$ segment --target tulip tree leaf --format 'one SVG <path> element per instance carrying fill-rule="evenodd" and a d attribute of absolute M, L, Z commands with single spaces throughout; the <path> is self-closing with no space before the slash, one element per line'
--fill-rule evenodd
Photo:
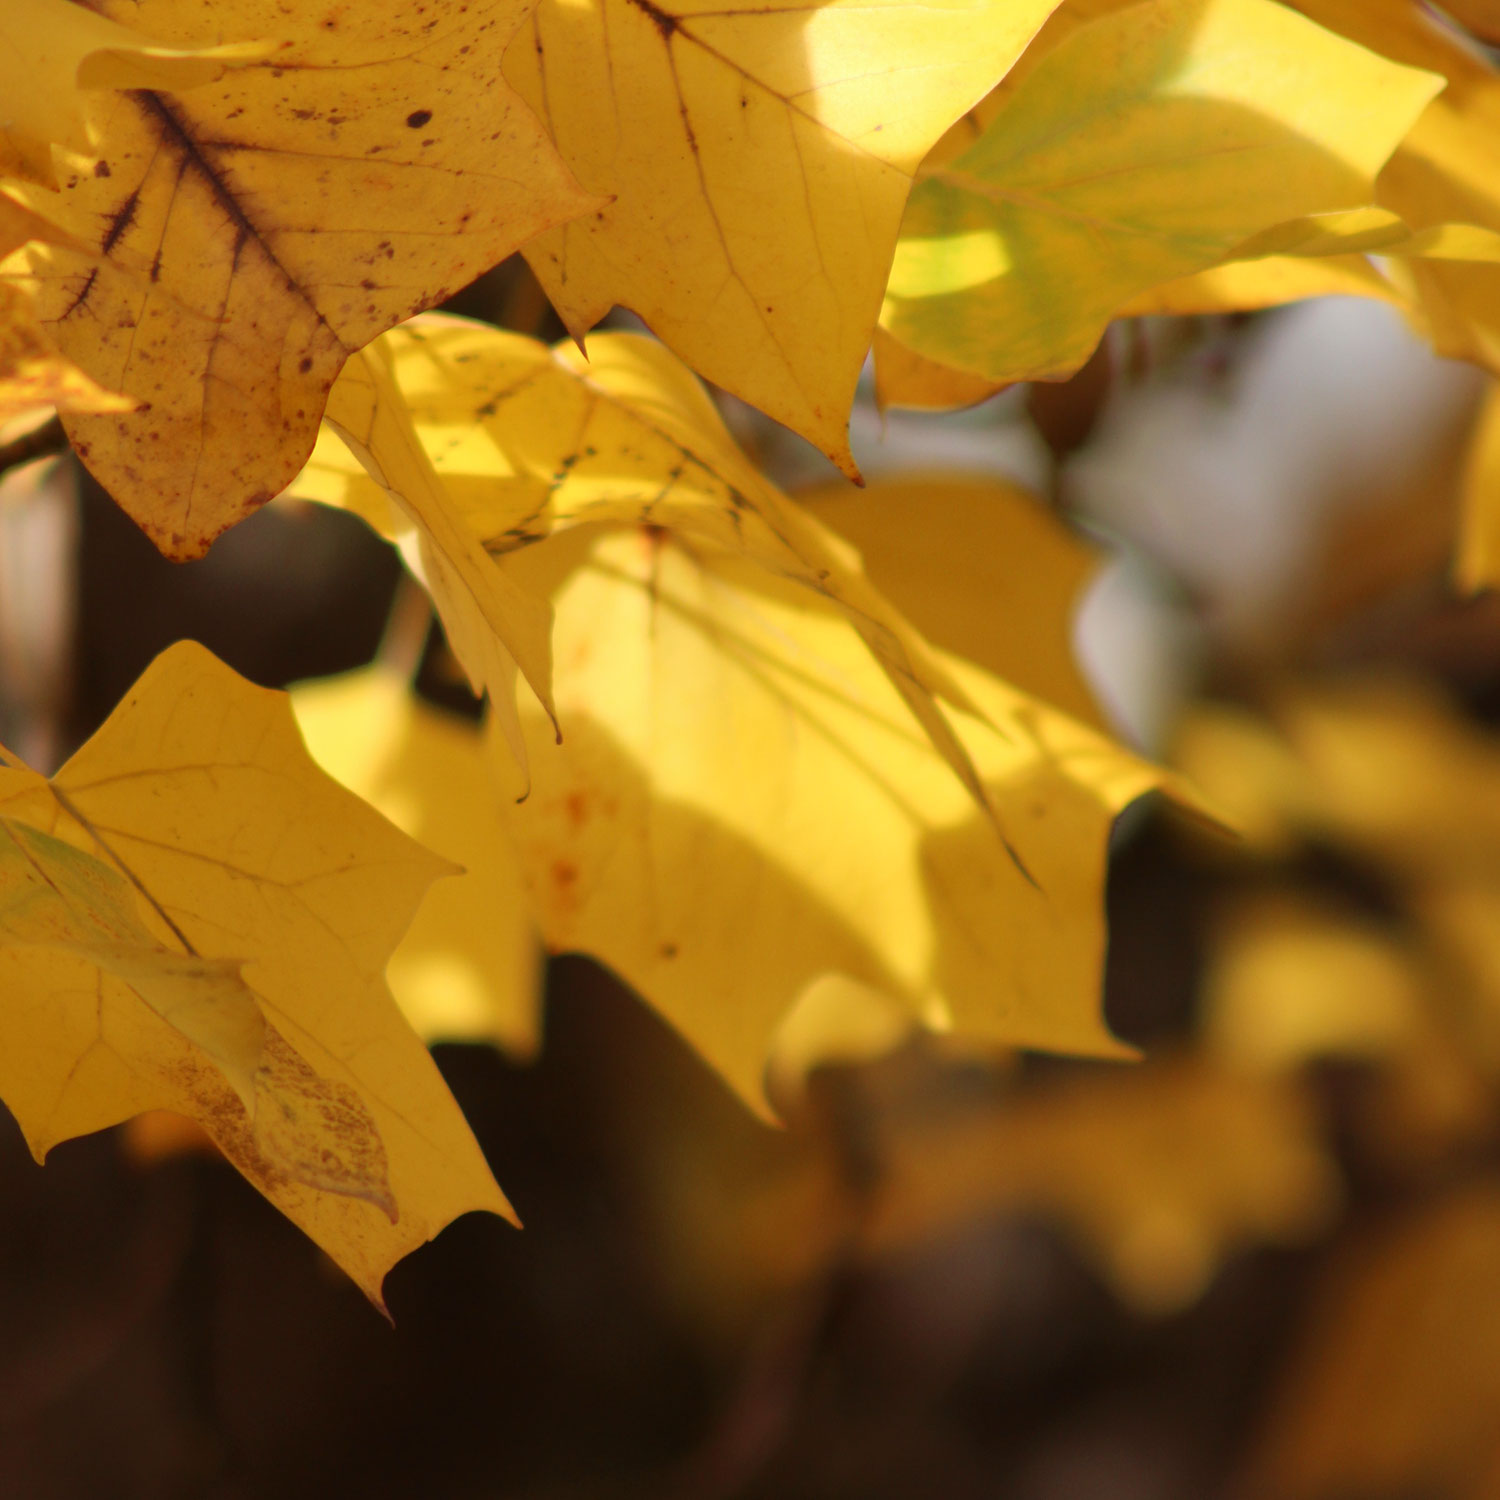
<path fill-rule="evenodd" d="M 160 656 L 106 723 L 50 781 L 8 759 L 0 771 L 0 973 L 0 1091 L 39 1157 L 60 1140 L 106 1127 L 148 1109 L 168 1109 L 198 1121 L 245 1176 L 313 1238 L 378 1305 L 385 1271 L 463 1211 L 509 1211 L 436 1067 L 393 1003 L 382 971 L 427 884 L 450 869 L 320 772 L 301 745 L 285 695 L 253 687 L 194 644 L 182 643 Z"/>

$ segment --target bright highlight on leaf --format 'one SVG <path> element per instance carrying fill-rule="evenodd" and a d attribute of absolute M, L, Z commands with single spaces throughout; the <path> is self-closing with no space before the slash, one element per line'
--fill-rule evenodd
<path fill-rule="evenodd" d="M 192 643 L 164 652 L 97 734 L 49 781 L 23 768 L 0 768 L 0 967 L 0 1091 L 39 1157 L 60 1140 L 115 1124 L 146 1109 L 169 1109 L 198 1121 L 245 1176 L 328 1252 L 378 1305 L 385 1271 L 463 1211 L 509 1210 L 429 1056 L 391 1001 L 382 971 L 425 887 L 449 868 L 320 773 L 301 744 L 285 696 L 253 687 Z"/>
<path fill-rule="evenodd" d="M 918 8 L 897 0 L 706 7 L 651 0 L 543 0 L 506 55 L 506 77 L 548 122 L 564 158 L 585 187 L 612 199 L 595 213 L 541 236 L 524 251 L 570 331 L 580 339 L 615 303 L 629 307 L 696 370 L 809 438 L 852 474 L 845 423 L 877 314 L 901 214 L 917 163 L 945 130 L 1004 76 L 1057 0 L 954 0 Z"/>
<path fill-rule="evenodd" d="M 28 287 L 48 335 L 94 380 L 146 403 L 128 416 L 69 416 L 67 427 L 77 453 L 165 552 L 177 558 L 201 554 L 215 535 L 281 490 L 310 452 L 328 388 L 347 356 L 380 332 L 461 287 L 535 233 L 589 207 L 536 120 L 500 78 L 502 47 L 528 9 L 527 0 L 474 0 L 444 9 L 386 0 L 353 8 L 325 1 L 288 12 L 270 0 L 236 0 L 209 13 L 185 0 L 104 7 L 165 44 L 188 49 L 228 34 L 275 46 L 274 54 L 179 94 L 161 86 L 91 92 L 82 106 L 91 146 L 66 158 L 57 193 L 26 187 L 26 202 L 72 234 L 82 247 L 34 246 L 4 267 Z M 85 27 L 97 18 L 69 4 Z"/>
<path fill-rule="evenodd" d="M 1058 712 L 956 660 L 949 665 L 1001 732 L 966 718 L 962 737 L 1014 849 L 1014 857 L 918 728 L 848 623 L 829 603 L 704 545 L 648 529 L 606 532 L 590 544 L 558 541 L 516 558 L 517 570 L 557 570 L 577 561 L 557 590 L 557 703 L 566 734 L 560 747 L 545 746 L 546 720 L 527 709 L 535 783 L 528 801 L 507 810 L 548 943 L 600 956 L 654 1003 L 756 1108 L 765 1109 L 761 1074 L 779 1022 L 811 984 L 834 972 L 897 998 L 913 1020 L 984 1042 L 1121 1056 L 1099 1013 L 1104 848 L 1114 813 L 1162 780 L 1150 767 Z"/>
<path fill-rule="evenodd" d="M 386 358 L 400 398 L 389 390 L 378 413 L 367 401 L 372 377 L 352 367 L 332 401 L 337 414 L 347 399 L 365 412 L 356 445 L 384 476 L 380 485 L 325 443 L 293 492 L 351 508 L 379 523 L 400 462 L 410 467 L 401 503 L 411 512 L 426 506 L 423 530 L 440 566 L 423 570 L 470 680 L 487 684 L 497 646 L 522 659 L 509 625 L 480 603 L 484 586 L 480 550 L 499 557 L 574 525 L 596 522 L 644 523 L 737 554 L 832 601 L 847 615 L 939 751 L 982 807 L 986 795 L 937 698 L 978 713 L 964 689 L 933 657 L 920 637 L 864 578 L 855 554 L 766 482 L 734 444 L 703 387 L 665 348 L 646 337 L 618 334 L 597 337 L 587 362 L 570 346 L 556 347 L 457 318 L 430 315 L 391 332 L 367 357 L 366 371 Z M 507 700 L 492 692 L 503 731 L 513 734 Z M 441 494 L 432 490 L 428 463 L 441 481 Z"/>
<path fill-rule="evenodd" d="M 1270 0 L 1163 0 L 1105 16 L 1073 31 L 1006 92 L 973 145 L 924 166 L 908 206 L 880 321 L 918 356 L 996 381 L 1065 376 L 1088 358 L 1110 316 L 1139 293 L 1230 259 L 1243 241 L 1286 220 L 1370 203 L 1376 174 L 1444 80 L 1399 66 L 1304 21 Z"/>

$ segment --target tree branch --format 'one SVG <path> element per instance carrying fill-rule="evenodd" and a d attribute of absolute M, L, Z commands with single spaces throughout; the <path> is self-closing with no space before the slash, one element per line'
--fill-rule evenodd
<path fill-rule="evenodd" d="M 0 477 L 12 469 L 37 458 L 66 451 L 68 440 L 59 417 L 55 414 L 40 426 L 0 446 Z"/>

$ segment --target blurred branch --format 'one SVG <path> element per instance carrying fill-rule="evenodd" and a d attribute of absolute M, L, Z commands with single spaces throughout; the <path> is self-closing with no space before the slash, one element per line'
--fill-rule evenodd
<path fill-rule="evenodd" d="M 55 414 L 40 426 L 0 446 L 0 476 L 18 466 L 44 456 L 61 453 L 68 448 L 68 440 L 59 416 Z"/>

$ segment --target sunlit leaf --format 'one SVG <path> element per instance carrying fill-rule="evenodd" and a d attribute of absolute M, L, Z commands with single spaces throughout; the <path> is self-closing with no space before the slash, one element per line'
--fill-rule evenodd
<path fill-rule="evenodd" d="M 431 314 L 389 334 L 369 358 L 387 358 L 414 434 L 447 498 L 432 497 L 431 515 L 447 537 L 435 550 L 447 573 L 429 578 L 445 618 L 462 622 L 452 642 L 472 679 L 485 679 L 486 655 L 511 644 L 469 601 L 478 591 L 476 541 L 495 558 L 582 523 L 617 521 L 651 525 L 737 553 L 835 603 L 845 612 L 942 755 L 981 806 L 985 797 L 971 763 L 937 700 L 973 710 L 965 691 L 933 657 L 920 637 L 865 579 L 856 554 L 768 483 L 732 441 L 707 393 L 692 374 L 655 340 L 621 333 L 596 338 L 587 361 L 570 344 L 557 347 L 460 319 Z M 325 446 L 293 490 L 374 516 L 387 507 L 380 485 Z M 430 484 L 426 468 L 413 474 L 406 506 L 425 504 L 414 488 Z M 500 723 L 509 733 L 510 719 L 502 702 Z M 412 457 L 405 438 L 392 449 Z"/>
<path fill-rule="evenodd" d="M 563 156 L 585 187 L 614 199 L 593 215 L 540 237 L 524 251 L 571 332 L 580 337 L 615 303 L 630 307 L 696 370 L 803 434 L 853 473 L 845 428 L 857 377 L 875 324 L 901 213 L 917 164 L 942 133 L 1000 79 L 1054 7 L 1057 0 L 947 0 L 935 9 L 892 0 L 707 8 L 639 0 L 543 0 L 507 55 L 506 77 L 548 121 Z"/>
<path fill-rule="evenodd" d="M 579 561 L 557 590 L 557 699 L 565 740 L 542 755 L 546 719 L 526 709 L 535 780 L 530 799 L 507 810 L 548 943 L 602 957 L 665 1014 L 754 1106 L 764 1109 L 761 1077 L 772 1036 L 800 995 L 829 972 L 897 997 L 913 1020 L 981 1042 L 1123 1056 L 1099 1015 L 1103 860 L 1113 814 L 1162 780 L 1154 770 L 1078 723 L 954 658 L 948 663 L 990 722 L 963 720 L 963 736 L 1007 842 L 948 770 L 842 614 L 827 602 L 717 550 L 649 529 L 606 532 L 585 555 L 561 539 L 516 558 L 516 567 L 541 572 Z"/>
<path fill-rule="evenodd" d="M 968 149 L 925 167 L 908 205 L 881 321 L 894 336 L 927 358 L 998 381 L 1066 375 L 1085 361 L 1110 317 L 1134 295 L 1223 261 L 1250 236 L 1288 219 L 1370 203 L 1377 171 L 1442 83 L 1441 77 L 1394 65 L 1264 0 L 1165 0 L 1108 14 L 1068 35 L 1026 74 Z"/>
<path fill-rule="evenodd" d="M 147 403 L 129 416 L 70 415 L 66 425 L 79 456 L 170 556 L 195 556 L 222 530 L 281 490 L 310 452 L 329 386 L 349 353 L 401 319 L 448 296 L 538 231 L 588 207 L 536 120 L 500 78 L 502 47 L 528 9 L 527 0 L 479 0 L 448 13 L 391 0 L 351 8 L 325 0 L 289 12 L 274 0 L 234 0 L 208 11 L 189 0 L 113 1 L 99 8 L 175 48 L 233 37 L 276 44 L 274 54 L 179 94 L 159 87 L 95 91 L 84 102 L 90 149 L 66 156 L 57 193 L 26 187 L 26 202 L 75 236 L 82 249 L 34 245 L 4 268 L 29 288 L 47 333 L 92 379 Z"/>
<path fill-rule="evenodd" d="M 0 769 L 0 814 L 50 842 L 54 870 L 60 841 L 89 859 L 51 908 L 114 937 L 121 956 L 107 962 L 97 941 L 68 948 L 5 945 L 0 1086 L 38 1156 L 61 1139 L 112 1125 L 147 1108 L 168 1108 L 198 1121 L 245 1176 L 325 1249 L 377 1304 L 388 1267 L 468 1209 L 508 1210 L 462 1117 L 425 1050 L 390 999 L 382 971 L 427 884 L 450 869 L 318 771 L 302 746 L 285 696 L 251 686 L 194 644 L 180 644 L 160 656 L 102 728 L 49 782 L 25 769 Z M 152 960 L 145 940 L 126 922 L 125 883 L 137 899 L 133 916 L 166 955 Z M 86 905 L 73 896 L 85 885 L 99 893 Z M 260 1031 L 245 1002 L 249 994 L 260 1011 Z"/>

